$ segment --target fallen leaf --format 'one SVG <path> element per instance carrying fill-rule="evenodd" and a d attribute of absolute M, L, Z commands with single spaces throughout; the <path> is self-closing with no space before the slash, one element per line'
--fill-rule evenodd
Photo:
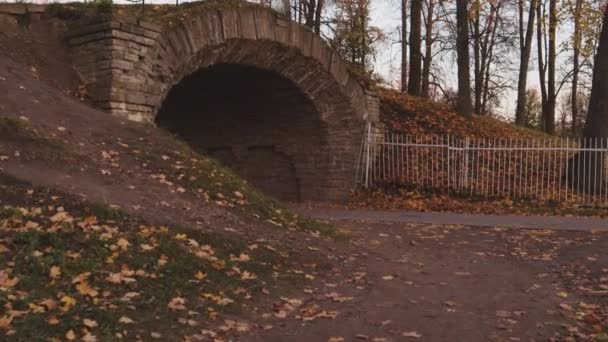
<path fill-rule="evenodd" d="M 125 316 L 123 316 L 119 319 L 119 323 L 126 324 L 132 324 L 136 323 L 130 318 Z"/>
<path fill-rule="evenodd" d="M 185 304 L 185 299 L 180 297 L 176 297 L 172 299 L 171 300 L 167 305 L 169 309 L 174 310 L 185 310 L 186 308 L 184 304 Z"/>
<path fill-rule="evenodd" d="M 73 330 L 68 330 L 70 331 L 67 331 L 65 335 L 66 339 L 70 341 L 75 340 L 76 336 Z"/>
<path fill-rule="evenodd" d="M 49 272 L 49 276 L 53 279 L 56 279 L 60 277 L 61 273 L 61 268 L 58 266 L 52 266 Z"/>
<path fill-rule="evenodd" d="M 86 327 L 90 328 L 94 328 L 98 326 L 98 323 L 94 320 L 89 319 L 85 318 L 84 320 L 83 318 L 83 323 Z"/>
<path fill-rule="evenodd" d="M 407 331 L 402 333 L 402 336 L 410 338 L 421 338 L 422 336 L 423 335 L 415 331 Z"/>

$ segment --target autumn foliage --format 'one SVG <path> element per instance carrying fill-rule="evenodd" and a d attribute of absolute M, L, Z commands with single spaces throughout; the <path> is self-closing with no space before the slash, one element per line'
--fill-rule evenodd
<path fill-rule="evenodd" d="M 425 134 L 453 135 L 459 138 L 535 138 L 547 136 L 537 131 L 519 127 L 507 122 L 491 117 L 474 115 L 470 120 L 460 115 L 448 104 L 435 102 L 424 98 L 410 96 L 391 90 L 381 90 L 381 120 L 392 130 L 410 135 Z"/>

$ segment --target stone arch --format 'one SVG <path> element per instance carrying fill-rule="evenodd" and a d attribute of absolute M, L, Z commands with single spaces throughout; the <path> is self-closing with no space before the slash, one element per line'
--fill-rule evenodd
<path fill-rule="evenodd" d="M 294 157 L 297 179 L 302 189 L 302 200 L 332 200 L 345 198 L 353 184 L 354 168 L 364 122 L 377 120 L 378 110 L 377 99 L 349 75 L 345 65 L 336 52 L 306 28 L 290 21 L 267 9 L 256 6 L 246 5 L 235 8 L 203 8 L 172 26 L 160 27 L 139 22 L 133 23 L 111 22 L 101 27 L 110 33 L 105 46 L 113 51 L 110 60 L 100 68 L 100 62 L 91 74 L 91 92 L 100 106 L 113 113 L 141 121 L 153 121 L 170 93 L 182 81 L 202 70 L 219 65 L 245 66 L 276 75 L 298 90 L 314 109 L 308 112 L 317 121 L 321 139 L 314 153 L 279 147 L 280 152 Z M 73 34 L 71 44 L 80 47 L 79 51 L 85 51 L 91 37 L 99 37 L 94 29 L 84 33 Z M 310 160 L 309 166 L 303 168 L 301 160 Z"/>

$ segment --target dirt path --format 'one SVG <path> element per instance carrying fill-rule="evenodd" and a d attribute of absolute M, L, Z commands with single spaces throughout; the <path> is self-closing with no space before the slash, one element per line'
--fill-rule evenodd
<path fill-rule="evenodd" d="M 465 214 L 430 212 L 384 211 L 356 210 L 317 208 L 298 208 L 297 210 L 306 215 L 322 219 L 343 220 L 365 220 L 379 222 L 436 224 L 458 224 L 471 226 L 540 229 L 583 231 L 608 231 L 608 220 L 600 218 L 570 217 L 538 216 L 496 215 Z"/>
<path fill-rule="evenodd" d="M 333 341 L 394 341 L 530 341 L 565 340 L 568 335 L 575 341 L 594 340 L 588 335 L 590 327 L 604 315 L 608 302 L 608 252 L 608 232 L 529 230 L 497 228 L 477 228 L 454 225 L 368 222 L 349 220 L 335 222 L 343 230 L 352 235 L 349 247 L 325 251 L 329 257 L 337 261 L 336 267 L 305 286 L 304 291 L 297 299 L 304 301 L 285 319 L 275 318 L 285 303 L 275 303 L 275 316 L 270 321 L 274 328 L 249 339 L 253 341 Z M 320 318 L 305 322 L 310 310 L 335 312 L 336 318 Z"/>

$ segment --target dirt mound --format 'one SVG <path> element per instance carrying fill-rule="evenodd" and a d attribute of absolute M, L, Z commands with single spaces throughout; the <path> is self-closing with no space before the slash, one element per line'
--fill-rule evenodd
<path fill-rule="evenodd" d="M 428 99 L 413 97 L 391 90 L 381 90 L 380 95 L 380 102 L 381 120 L 390 128 L 396 131 L 411 135 L 422 134 L 453 135 L 463 138 L 536 138 L 545 136 L 543 133 L 504 122 L 494 118 L 474 115 L 470 120 L 459 115 L 447 104 L 433 102 Z"/>

